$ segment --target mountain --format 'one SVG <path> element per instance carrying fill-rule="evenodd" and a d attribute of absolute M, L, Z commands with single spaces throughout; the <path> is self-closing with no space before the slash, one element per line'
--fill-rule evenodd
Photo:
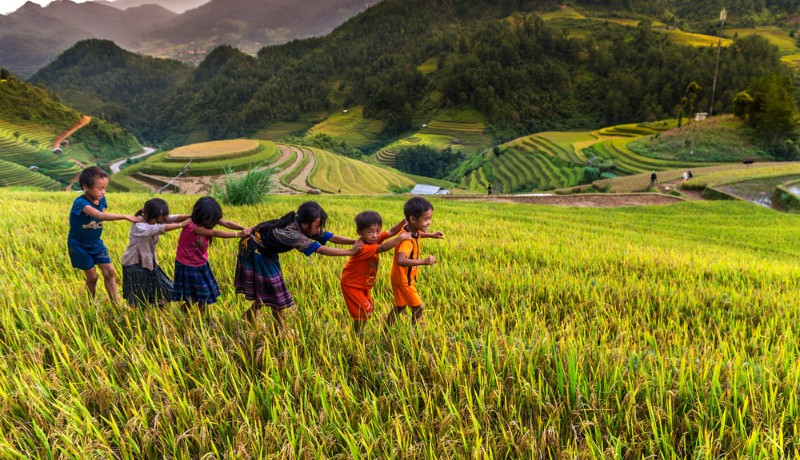
<path fill-rule="evenodd" d="M 6 16 L 0 15 L 0 63 L 13 72 L 24 77 L 29 76 L 78 41 L 89 38 L 104 37 L 128 47 L 135 47 L 141 34 L 145 31 L 176 16 L 176 14 L 156 5 L 149 5 L 128 9 L 124 11 L 94 2 L 77 3 L 66 0 L 60 0 L 43 7 L 29 1 L 16 11 Z"/>
<path fill-rule="evenodd" d="M 210 0 L 115 0 L 113 1 L 98 2 L 123 10 L 130 8 L 146 5 L 157 5 L 171 11 L 179 14 L 191 9 L 197 8 Z"/>
<path fill-rule="evenodd" d="M 219 44 L 229 44 L 247 52 L 255 52 L 263 46 L 284 43 L 294 39 L 327 34 L 348 19 L 378 1 L 378 0 L 279 0 L 213 0 L 201 6 L 186 12 L 153 31 L 151 37 L 175 44 L 195 43 L 210 49 Z"/>
<path fill-rule="evenodd" d="M 110 41 L 93 39 L 79 42 L 30 78 L 31 82 L 45 84 L 53 88 L 74 107 L 81 111 L 121 125 L 133 131 L 143 138 L 150 139 L 149 133 L 152 129 L 153 120 L 162 109 L 163 101 L 174 93 L 176 89 L 184 86 L 191 73 L 188 66 L 177 61 L 143 56 L 123 50 Z"/>
<path fill-rule="evenodd" d="M 710 81 L 717 55 L 715 48 L 677 45 L 646 18 L 631 26 L 608 21 L 604 16 L 580 22 L 580 34 L 572 34 L 559 23 L 550 24 L 538 14 L 555 11 L 536 0 L 385 0 L 344 23 L 329 35 L 261 49 L 255 59 L 231 47 L 219 47 L 177 84 L 148 95 L 140 94 L 136 104 L 118 92 L 98 89 L 118 86 L 117 77 L 129 85 L 129 74 L 147 74 L 139 67 L 143 61 L 131 58 L 101 79 L 83 80 L 67 76 L 89 71 L 103 62 L 102 53 L 85 56 L 93 47 L 71 50 L 34 77 L 77 105 L 71 94 L 80 92 L 84 101 L 96 100 L 124 111 L 133 119 L 148 120 L 146 139 L 162 140 L 176 133 L 207 132 L 213 139 L 247 135 L 277 120 L 295 120 L 305 115 L 363 105 L 364 117 L 386 120 L 385 137 L 412 130 L 441 111 L 475 110 L 487 119 L 488 133 L 500 142 L 523 134 L 554 129 L 591 128 L 621 123 L 657 120 L 675 116 L 691 82 L 701 84 L 693 107 L 706 109 L 711 101 Z M 714 114 L 733 110 L 732 98 L 765 74 L 787 74 L 790 70 L 781 63 L 778 50 L 759 35 L 737 39 L 720 57 L 721 76 L 717 83 Z M 584 2 L 587 14 L 603 2 Z M 120 122 L 142 135 L 142 128 Z M 731 11 L 730 21 L 742 20 Z"/>

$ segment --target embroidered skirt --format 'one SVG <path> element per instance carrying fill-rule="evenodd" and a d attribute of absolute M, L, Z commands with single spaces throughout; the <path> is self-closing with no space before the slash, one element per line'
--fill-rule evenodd
<path fill-rule="evenodd" d="M 144 269 L 140 264 L 123 266 L 122 296 L 131 306 L 164 305 L 172 300 L 173 283 L 157 264 L 153 270 Z"/>
<path fill-rule="evenodd" d="M 208 262 L 202 266 L 188 266 L 176 261 L 173 287 L 172 300 L 193 303 L 210 304 L 215 303 L 220 294 L 219 287 Z"/>
<path fill-rule="evenodd" d="M 293 300 L 283 278 L 280 263 L 277 256 L 267 258 L 255 251 L 251 256 L 247 256 L 244 251 L 240 251 L 237 261 L 234 284 L 237 293 L 244 295 L 247 300 L 258 301 L 264 306 L 268 306 L 275 310 L 281 310 L 293 306 Z"/>

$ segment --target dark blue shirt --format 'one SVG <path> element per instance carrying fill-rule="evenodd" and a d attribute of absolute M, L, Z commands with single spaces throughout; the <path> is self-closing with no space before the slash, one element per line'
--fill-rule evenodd
<path fill-rule="evenodd" d="M 83 195 L 75 198 L 70 214 L 70 227 L 68 240 L 80 243 L 86 245 L 92 245 L 99 242 L 102 233 L 103 221 L 92 217 L 82 211 L 86 206 L 90 206 L 102 213 L 107 207 L 107 203 L 105 197 L 101 198 L 98 205 L 94 204 Z"/>

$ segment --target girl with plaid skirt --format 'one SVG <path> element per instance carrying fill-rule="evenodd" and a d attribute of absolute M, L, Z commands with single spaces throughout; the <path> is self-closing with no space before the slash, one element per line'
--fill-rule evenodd
<path fill-rule="evenodd" d="M 208 248 L 214 237 L 221 238 L 241 238 L 250 235 L 250 229 L 233 222 L 222 220 L 222 210 L 219 204 L 211 197 L 202 197 L 195 203 L 191 216 L 191 222 L 184 227 L 180 235 L 177 248 L 172 299 L 184 302 L 183 308 L 187 313 L 192 304 L 197 304 L 202 315 L 206 313 L 206 305 L 215 303 L 220 294 L 219 287 L 208 262 Z M 240 230 L 236 232 L 219 231 L 212 228 L 218 224 L 230 229 Z"/>
<path fill-rule="evenodd" d="M 358 253 L 363 243 L 355 240 L 338 236 L 324 230 L 327 218 L 327 214 L 319 204 L 314 201 L 303 203 L 296 212 L 291 212 L 279 219 L 263 222 L 254 227 L 249 238 L 242 240 L 237 260 L 234 285 L 237 293 L 244 294 L 246 299 L 253 301 L 252 306 L 243 314 L 243 318 L 253 322 L 258 311 L 264 306 L 270 306 L 278 331 L 284 328 L 282 313 L 286 308 L 292 307 L 294 303 L 283 278 L 278 254 L 295 249 L 307 256 L 316 253 L 331 256 L 351 256 Z M 350 249 L 330 248 L 324 245 L 329 241 L 336 244 L 353 245 Z"/>
<path fill-rule="evenodd" d="M 180 228 L 190 223 L 188 215 L 169 215 L 169 209 L 167 204 L 163 199 L 155 198 L 146 202 L 141 210 L 136 213 L 136 217 L 141 217 L 143 221 L 134 223 L 130 230 L 129 243 L 122 257 L 123 273 L 123 284 L 122 288 L 123 298 L 132 306 L 157 305 L 161 308 L 172 299 L 172 291 L 173 283 L 157 264 L 156 247 L 160 236 L 166 232 Z"/>

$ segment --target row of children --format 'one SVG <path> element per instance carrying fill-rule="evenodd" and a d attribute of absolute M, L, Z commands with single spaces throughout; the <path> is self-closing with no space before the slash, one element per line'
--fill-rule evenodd
<path fill-rule="evenodd" d="M 123 256 L 123 297 L 132 306 L 152 304 L 163 306 L 170 301 L 181 301 L 185 311 L 197 304 L 202 314 L 221 294 L 208 260 L 208 248 L 214 238 L 241 238 L 237 260 L 234 284 L 235 290 L 253 303 L 242 317 L 252 322 L 262 307 L 270 307 L 279 329 L 283 327 L 282 312 L 293 305 L 293 300 L 284 281 L 278 254 L 295 249 L 306 255 L 350 256 L 341 275 L 342 293 L 356 331 L 360 333 L 364 322 L 371 316 L 374 302 L 371 293 L 378 267 L 378 254 L 396 248 L 390 278 L 396 306 L 386 318 L 387 326 L 393 325 L 397 315 L 411 306 L 413 324 L 421 317 L 424 306 L 416 290 L 417 266 L 436 264 L 435 257 L 420 258 L 420 238 L 444 238 L 442 232 L 428 233 L 433 211 L 433 205 L 422 197 L 411 198 L 404 205 L 405 218 L 388 231 L 382 231 L 382 217 L 374 211 L 362 212 L 355 217 L 358 240 L 343 237 L 324 231 L 328 214 L 315 202 L 307 202 L 281 218 L 264 222 L 250 228 L 223 219 L 221 206 L 211 197 L 200 198 L 195 204 L 191 215 L 170 215 L 167 203 L 159 198 L 149 199 L 135 216 L 108 213 L 105 197 L 109 176 L 101 168 L 89 167 L 82 172 L 78 181 L 84 193 L 75 200 L 70 215 L 69 249 L 72 266 L 85 272 L 87 288 L 91 297 L 95 295 L 98 278 L 95 267 L 100 267 L 109 296 L 115 304 L 119 304 L 113 264 L 101 239 L 103 221 L 126 220 L 132 222 L 128 246 Z M 160 235 L 177 228 L 182 230 L 178 240 L 173 283 L 157 264 L 156 247 Z M 343 249 L 327 247 L 328 242 L 352 247 Z M 235 231 L 213 230 L 218 225 Z"/>

